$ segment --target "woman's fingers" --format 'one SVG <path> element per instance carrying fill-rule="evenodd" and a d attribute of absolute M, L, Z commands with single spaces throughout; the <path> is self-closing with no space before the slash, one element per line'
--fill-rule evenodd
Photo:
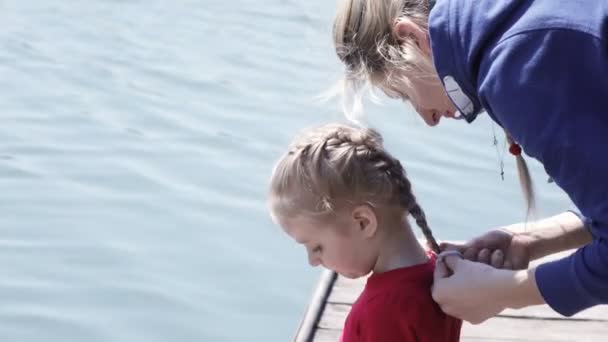
<path fill-rule="evenodd" d="M 496 315 L 506 307 L 505 301 L 500 299 L 504 296 L 504 284 L 506 279 L 510 279 L 513 275 L 509 273 L 514 271 L 501 271 L 485 264 L 463 260 L 454 254 L 438 260 L 438 266 L 435 270 L 434 279 L 434 284 L 431 290 L 432 297 L 439 305 L 444 312 L 476 324 Z M 452 275 L 446 276 L 445 269 L 454 271 Z M 438 267 L 442 267 L 440 272 Z"/>
<path fill-rule="evenodd" d="M 443 242 L 439 244 L 441 252 L 442 251 L 458 251 L 462 253 L 464 250 L 468 248 L 466 244 L 461 244 L 445 242 Z"/>
<path fill-rule="evenodd" d="M 495 250 L 492 254 L 490 260 L 490 265 L 496 268 L 503 268 L 504 260 L 504 253 L 500 250 Z"/>
<path fill-rule="evenodd" d="M 450 276 L 451 274 L 450 270 L 447 267 L 443 259 L 439 258 L 436 262 L 436 264 L 434 272 L 434 278 L 437 279 L 446 278 Z"/>
<path fill-rule="evenodd" d="M 463 256 L 466 260 L 473 261 L 477 261 L 478 249 L 473 247 L 471 247 L 464 250 L 463 255 Z"/>
<path fill-rule="evenodd" d="M 447 267 L 450 271 L 456 272 L 460 266 L 461 260 L 462 262 L 462 256 L 459 254 L 455 253 L 451 253 L 444 256 L 440 255 L 443 262 Z"/>
<path fill-rule="evenodd" d="M 490 265 L 496 268 L 501 268 L 512 269 L 512 263 L 505 258 L 505 254 L 501 249 L 491 250 L 486 248 L 479 250 L 475 248 L 471 247 L 462 252 L 464 259 L 471 261 L 478 262 Z M 509 267 L 506 266 L 509 261 Z"/>
<path fill-rule="evenodd" d="M 505 251 L 498 246 L 484 245 L 480 245 L 480 241 L 474 240 L 475 241 L 464 244 L 449 243 L 445 242 L 440 244 L 440 249 L 443 251 L 455 250 L 461 252 L 464 259 L 471 261 L 483 263 L 491 266 L 495 268 L 503 268 L 512 269 L 513 266 L 512 261 L 507 268 L 506 264 L 507 260 Z"/>
<path fill-rule="evenodd" d="M 488 264 L 489 266 L 490 262 L 491 254 L 492 254 L 490 250 L 486 248 L 485 248 L 480 251 L 479 252 L 477 256 L 477 261 L 483 263 Z"/>

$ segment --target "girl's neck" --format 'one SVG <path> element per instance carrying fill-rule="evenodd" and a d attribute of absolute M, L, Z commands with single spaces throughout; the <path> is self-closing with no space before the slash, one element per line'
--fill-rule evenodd
<path fill-rule="evenodd" d="M 378 246 L 379 251 L 377 260 L 373 270 L 374 273 L 380 273 L 425 263 L 429 260 L 427 253 L 420 244 L 411 230 L 408 223 L 405 222 L 398 227 L 392 227 L 382 238 Z"/>

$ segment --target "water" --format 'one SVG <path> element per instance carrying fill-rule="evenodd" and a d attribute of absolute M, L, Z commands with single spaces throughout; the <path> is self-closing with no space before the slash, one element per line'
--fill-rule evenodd
<path fill-rule="evenodd" d="M 304 252 L 273 226 L 264 208 L 267 180 L 273 163 L 294 133 L 304 126 L 342 119 L 337 102 L 321 103 L 314 99 L 338 79 L 341 69 L 331 47 L 330 33 L 333 1 L 217 1 L 115 1 L 28 1 L 6 0 L 0 3 L 0 332 L 1 341 L 287 341 L 292 336 L 320 272 L 307 266 Z M 472 127 L 462 122 L 447 122 L 436 128 L 427 128 L 404 104 L 386 100 L 383 105 L 368 105 L 370 122 L 384 133 L 388 148 L 403 160 L 436 235 L 444 239 L 464 239 L 489 228 L 522 220 L 525 215 L 512 158 L 505 154 L 506 180 L 501 182 L 490 122 L 482 116 Z M 531 164 L 543 213 L 551 214 L 568 207 L 568 200 L 554 185 L 546 184 L 543 169 L 536 163 Z"/>

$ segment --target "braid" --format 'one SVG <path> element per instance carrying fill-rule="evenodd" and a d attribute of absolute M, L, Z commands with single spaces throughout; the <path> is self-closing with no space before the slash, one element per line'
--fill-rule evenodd
<path fill-rule="evenodd" d="M 434 252 L 439 254 L 441 251 L 439 246 L 428 224 L 424 213 L 422 209 L 418 203 L 415 201 L 410 211 L 410 213 L 415 220 L 417 224 L 421 229 L 427 241 L 430 245 Z"/>
<path fill-rule="evenodd" d="M 349 147 L 354 148 L 361 152 L 365 150 L 372 150 L 378 148 L 382 143 L 382 139 L 379 133 L 373 129 L 348 130 L 338 129 L 332 132 L 332 134 L 327 137 L 327 146 L 335 146 L 336 148 L 343 147 Z"/>
<path fill-rule="evenodd" d="M 329 152 L 341 150 L 358 160 L 371 164 L 376 169 L 382 171 L 387 168 L 385 160 L 382 145 L 382 137 L 376 130 L 368 128 L 354 131 L 340 130 L 336 130 L 325 140 L 324 149 Z"/>
<path fill-rule="evenodd" d="M 412 215 L 425 237 L 429 246 L 436 252 L 440 252 L 438 244 L 429 227 L 424 213 L 412 192 L 412 188 L 405 171 L 400 162 L 384 149 L 382 136 L 376 130 L 369 128 L 357 128 L 336 124 L 330 124 L 314 130 L 310 130 L 294 141 L 288 153 L 291 157 L 281 164 L 279 169 L 275 169 L 277 180 L 273 185 L 277 194 L 293 191 L 290 182 L 305 191 L 298 194 L 298 199 L 290 199 L 282 210 L 288 213 L 305 209 L 313 213 L 332 213 L 349 201 L 371 203 L 378 206 L 387 205 L 393 207 L 397 206 Z"/>
<path fill-rule="evenodd" d="M 434 252 L 439 253 L 441 252 L 438 244 L 427 222 L 424 212 L 416 200 L 416 199 L 411 190 L 411 185 L 401 164 L 398 160 L 387 155 L 386 157 L 388 162 L 391 166 L 389 170 L 389 173 L 393 178 L 399 193 L 404 203 L 403 204 L 415 220 L 417 225 L 421 228 L 423 235 Z"/>

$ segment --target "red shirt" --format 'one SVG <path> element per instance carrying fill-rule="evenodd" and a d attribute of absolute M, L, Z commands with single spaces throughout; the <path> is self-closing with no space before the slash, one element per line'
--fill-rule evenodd
<path fill-rule="evenodd" d="M 368 279 L 364 289 L 360 296 L 353 305 L 345 323 L 341 342 L 452 342 L 459 341 L 460 331 L 462 321 L 445 314 L 433 300 L 431 294 L 434 267 L 436 257 L 432 256 L 428 263 L 394 270 L 379 274 L 372 274 Z"/>

